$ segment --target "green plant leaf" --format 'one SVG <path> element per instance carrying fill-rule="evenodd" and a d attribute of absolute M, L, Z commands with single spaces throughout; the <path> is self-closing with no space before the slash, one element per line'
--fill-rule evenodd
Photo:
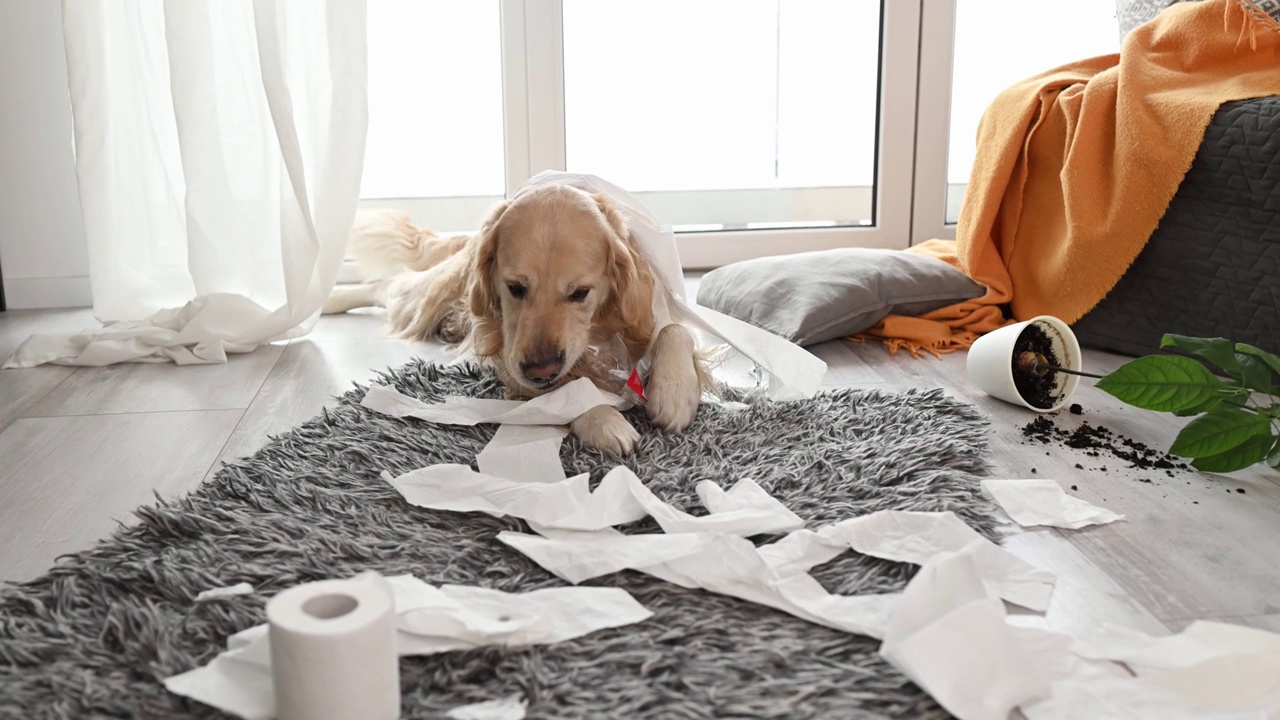
<path fill-rule="evenodd" d="M 1230 407 L 1217 409 L 1191 421 L 1178 435 L 1169 452 L 1182 457 L 1200 458 L 1221 454 L 1240 445 L 1252 437 L 1269 433 L 1270 423 L 1267 417 L 1239 408 Z"/>
<path fill-rule="evenodd" d="M 1167 334 L 1162 337 L 1160 348 L 1167 348 L 1174 347 L 1207 360 L 1234 378 L 1241 379 L 1242 372 L 1237 360 L 1233 343 L 1225 338 L 1198 338 L 1172 334 Z"/>
<path fill-rule="evenodd" d="M 1268 464 L 1273 468 L 1280 469 L 1280 441 L 1277 442 L 1270 455 L 1267 459 Z"/>
<path fill-rule="evenodd" d="M 1267 458 L 1268 454 L 1277 440 L 1271 435 L 1258 435 L 1249 438 L 1241 444 L 1227 451 L 1214 455 L 1196 458 L 1191 464 L 1197 469 L 1208 472 L 1230 472 L 1246 468 Z"/>
<path fill-rule="evenodd" d="M 1274 389 L 1271 380 L 1271 370 L 1261 358 L 1238 352 L 1236 356 L 1241 372 L 1241 380 L 1244 386 L 1250 390 L 1270 394 Z"/>
<path fill-rule="evenodd" d="M 1235 347 L 1236 352 L 1257 358 L 1265 364 L 1275 374 L 1280 375 L 1280 357 L 1270 353 L 1255 346 L 1245 343 L 1237 343 Z"/>
<path fill-rule="evenodd" d="M 1235 386 L 1217 378 L 1201 363 L 1191 358 L 1174 355 L 1153 355 L 1132 360 L 1098 381 L 1095 386 L 1131 405 L 1145 409 L 1169 412 L 1175 412 L 1202 405 L 1218 395 L 1219 388 Z"/>
<path fill-rule="evenodd" d="M 1221 406 L 1224 402 L 1224 396 L 1217 394 L 1200 404 L 1175 411 L 1174 414 L 1181 417 L 1197 415 L 1213 410 Z"/>

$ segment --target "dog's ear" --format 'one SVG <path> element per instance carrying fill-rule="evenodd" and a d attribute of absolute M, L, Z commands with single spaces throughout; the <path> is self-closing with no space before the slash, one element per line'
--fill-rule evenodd
<path fill-rule="evenodd" d="M 482 225 L 473 242 L 470 296 L 470 314 L 479 318 L 497 318 L 500 314 L 500 305 L 493 287 L 498 237 L 497 223 L 510 204 L 510 201 L 504 201 L 494 207 Z"/>
<path fill-rule="evenodd" d="M 474 238 L 471 249 L 470 286 L 467 300 L 472 318 L 471 329 L 467 344 L 479 357 L 491 357 L 501 352 L 502 344 L 501 321 L 501 306 L 494 289 L 495 272 L 498 236 L 498 221 L 511 202 L 504 201 L 493 209 Z"/>
<path fill-rule="evenodd" d="M 630 351 L 638 358 L 646 349 L 651 339 L 654 324 L 653 305 L 654 279 L 647 261 L 639 250 L 623 216 L 605 194 L 592 195 L 612 232 L 609 241 L 609 272 L 612 289 L 610 300 L 601 308 L 606 320 L 617 326 Z"/>

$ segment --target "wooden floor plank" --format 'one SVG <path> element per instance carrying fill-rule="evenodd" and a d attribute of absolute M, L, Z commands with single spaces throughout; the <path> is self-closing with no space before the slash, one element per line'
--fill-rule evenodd
<path fill-rule="evenodd" d="M 1273 614 L 1257 615 L 1238 617 L 1213 617 L 1189 618 L 1171 621 L 1168 624 L 1172 632 L 1181 632 L 1198 619 L 1254 628 L 1271 632 L 1280 633 L 1280 613 Z"/>
<path fill-rule="evenodd" d="M 823 383 L 824 387 L 837 387 L 888 388 L 891 384 L 876 370 L 876 366 L 864 359 L 862 355 L 854 351 L 852 344 L 842 341 L 831 341 L 807 348 L 815 355 L 827 363 L 828 369 Z"/>
<path fill-rule="evenodd" d="M 1273 613 L 1275 614 L 1261 615 L 1243 619 L 1242 624 L 1248 624 L 1249 626 L 1274 632 L 1280 633 L 1280 613 Z"/>
<path fill-rule="evenodd" d="M 1043 528 L 1014 533 L 1001 543 L 1012 552 L 1038 567 L 1051 571 L 1057 576 L 1054 593 L 1044 624 L 1047 629 L 1074 635 L 1095 631 L 1102 623 L 1109 623 L 1156 635 L 1168 634 L 1166 626 L 1152 615 L 1125 590 L 1062 536 L 1069 532 Z"/>
<path fill-rule="evenodd" d="M 10 310 L 0 313 L 0 364 L 10 356 L 18 346 L 35 334 L 72 333 L 100 326 L 94 318 L 92 310 L 87 308 L 43 310 Z"/>
<path fill-rule="evenodd" d="M 16 581 L 34 578 L 49 568 L 58 555 L 87 548 L 113 531 L 117 521 L 128 522 L 135 507 L 153 502 L 153 490 L 166 497 L 180 496 L 197 487 L 241 416 L 240 410 L 133 414 L 25 419 L 15 421 L 0 436 L 0 575 L 0 580 Z"/>
<path fill-rule="evenodd" d="M 0 431 L 21 416 L 74 373 L 76 368 L 52 365 L 45 365 L 33 368 L 0 370 Z M 0 364 L 7 360 L 17 347 L 34 333 L 75 332 L 95 325 L 92 312 L 87 309 L 45 311 L 14 310 L 0 313 Z"/>

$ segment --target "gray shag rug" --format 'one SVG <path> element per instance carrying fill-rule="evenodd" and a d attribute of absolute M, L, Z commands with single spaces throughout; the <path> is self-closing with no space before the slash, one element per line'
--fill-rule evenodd
<path fill-rule="evenodd" d="M 495 428 L 438 426 L 383 417 L 358 406 L 365 389 L 357 387 L 319 417 L 274 440 L 252 457 L 230 465 L 189 496 L 138 510 L 139 521 L 88 551 L 65 557 L 42 579 L 0 590 L 0 718 L 215 718 L 221 712 L 167 693 L 160 679 L 208 662 L 224 647 L 226 636 L 264 621 L 265 600 L 291 585 L 375 569 L 385 574 L 411 573 L 432 583 L 474 584 L 514 592 L 564 584 L 494 538 L 501 530 L 527 530 L 521 521 L 414 508 L 380 477 L 438 463 L 471 463 Z M 555 645 L 521 649 L 494 648 L 402 659 L 403 718 L 438 718 L 454 706 L 520 693 L 529 701 L 529 718 L 945 718 L 948 714 L 877 655 L 878 642 L 818 626 L 746 601 L 675 587 L 640 573 L 626 572 L 592 582 L 624 588 L 655 613 L 651 620 Z M 686 434 L 670 435 L 654 429 L 639 410 L 630 415 L 644 437 L 627 463 L 659 497 L 699 514 L 695 482 L 708 478 L 725 486 L 750 475 L 813 526 L 883 509 L 952 511 L 993 539 L 998 525 L 977 486 L 985 473 L 986 424 L 974 409 L 935 390 L 902 393 L 844 390 L 793 403 L 759 403 L 739 412 L 706 405 Z M 425 401 L 452 395 L 498 397 L 497 381 L 473 367 L 441 367 L 415 361 L 381 379 Z M 813 572 L 830 591 L 850 594 L 900 590 L 916 568 L 848 553 Z M 599 479 L 617 460 L 583 448 L 571 437 L 561 451 L 566 470 Z M 198 591 L 242 582 L 256 586 L 251 595 L 194 603 Z M 650 533 L 658 528 L 648 519 L 623 530 Z"/>

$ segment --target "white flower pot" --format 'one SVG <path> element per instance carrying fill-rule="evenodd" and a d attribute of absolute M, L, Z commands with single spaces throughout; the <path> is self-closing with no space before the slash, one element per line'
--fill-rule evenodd
<path fill-rule="evenodd" d="M 1050 407 L 1036 407 L 1019 392 L 1014 380 L 1014 349 L 1020 335 L 1027 326 L 1034 324 L 1040 328 L 1049 339 L 1059 367 L 1080 371 L 1083 366 L 1080 346 L 1071 329 L 1057 317 L 1039 316 L 1029 320 L 1013 324 L 979 337 L 968 351 L 967 370 L 971 382 L 993 397 L 1042 413 L 1054 412 L 1062 408 L 1068 401 L 1078 385 L 1079 376 L 1053 371 L 1055 383 L 1049 394 L 1055 399 Z"/>

